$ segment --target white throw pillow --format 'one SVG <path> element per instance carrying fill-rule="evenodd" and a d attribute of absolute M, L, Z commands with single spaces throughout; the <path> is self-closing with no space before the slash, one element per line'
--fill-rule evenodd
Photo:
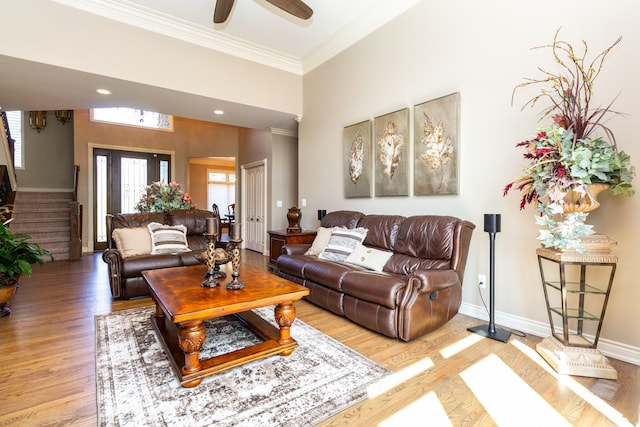
<path fill-rule="evenodd" d="M 305 255 L 312 255 L 317 256 L 322 253 L 322 252 L 327 245 L 332 232 L 332 228 L 319 227 L 317 231 L 316 237 L 315 237 L 311 247 L 305 252 Z"/>
<path fill-rule="evenodd" d="M 112 236 L 116 246 L 122 257 L 122 258 L 126 258 L 138 255 L 143 255 L 150 254 L 152 249 L 151 236 L 147 227 L 132 227 L 128 228 L 117 228 L 113 230 Z"/>
<path fill-rule="evenodd" d="M 186 233 L 186 227 L 183 225 L 169 226 L 154 222 L 147 225 L 151 237 L 152 249 L 151 254 L 172 254 L 190 251 L 187 244 Z"/>
<path fill-rule="evenodd" d="M 381 272 L 386 263 L 393 254 L 392 252 L 380 250 L 362 245 L 363 244 L 358 244 L 354 249 L 352 253 L 347 257 L 346 262 L 372 270 Z"/>
<path fill-rule="evenodd" d="M 319 256 L 319 258 L 324 260 L 344 262 L 354 249 L 358 243 L 361 243 L 365 238 L 368 231 L 367 229 L 361 227 L 353 229 L 334 227 L 328 242 L 327 245 Z"/>

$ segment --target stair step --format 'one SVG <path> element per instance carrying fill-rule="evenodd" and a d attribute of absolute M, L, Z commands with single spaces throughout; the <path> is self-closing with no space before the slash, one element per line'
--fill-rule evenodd
<path fill-rule="evenodd" d="M 73 198 L 73 192 L 33 192 L 17 191 L 15 200 L 19 202 L 31 201 L 36 200 L 58 200 L 71 201 Z"/>
<path fill-rule="evenodd" d="M 14 204 L 13 221 L 10 226 L 13 232 L 31 236 L 31 242 L 49 251 L 53 256 L 55 260 L 66 260 L 70 258 L 70 206 L 72 199 L 72 192 L 24 192 L 18 191 Z"/>

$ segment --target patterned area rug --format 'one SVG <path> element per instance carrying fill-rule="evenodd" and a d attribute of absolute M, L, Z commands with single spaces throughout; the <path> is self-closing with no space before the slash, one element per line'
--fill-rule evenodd
<path fill-rule="evenodd" d="M 291 356 L 283 357 L 278 355 L 246 364 L 204 379 L 201 384 L 193 388 L 182 388 L 150 324 L 152 306 L 96 316 L 96 369 L 98 420 L 101 426 L 300 426 L 310 426 L 335 414 L 365 398 L 367 387 L 391 372 L 296 318 L 290 334 L 300 343 Z M 261 341 L 232 316 L 206 321 L 207 332 L 201 358 L 206 358 L 251 345 Z M 260 315 L 275 325 L 273 318 L 273 307 L 255 310 Z"/>

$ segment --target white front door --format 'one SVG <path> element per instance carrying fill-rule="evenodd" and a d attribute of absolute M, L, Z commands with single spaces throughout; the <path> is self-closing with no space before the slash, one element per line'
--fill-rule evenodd
<path fill-rule="evenodd" d="M 267 233 L 266 226 L 267 198 L 266 158 L 265 160 L 242 166 L 242 184 L 243 188 L 242 195 L 243 203 L 241 207 L 242 227 L 242 232 L 245 245 L 247 249 L 253 250 L 264 254 L 266 250 Z"/>

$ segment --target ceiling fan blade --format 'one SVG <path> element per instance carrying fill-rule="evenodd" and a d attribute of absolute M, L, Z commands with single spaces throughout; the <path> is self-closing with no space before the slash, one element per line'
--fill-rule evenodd
<path fill-rule="evenodd" d="M 214 23 L 222 23 L 226 21 L 230 14 L 232 8 L 234 4 L 234 0 L 216 0 L 216 4 L 214 14 Z"/>
<path fill-rule="evenodd" d="M 267 0 L 268 2 L 281 9 L 301 19 L 309 19 L 313 14 L 313 10 L 306 4 L 300 0 Z"/>

